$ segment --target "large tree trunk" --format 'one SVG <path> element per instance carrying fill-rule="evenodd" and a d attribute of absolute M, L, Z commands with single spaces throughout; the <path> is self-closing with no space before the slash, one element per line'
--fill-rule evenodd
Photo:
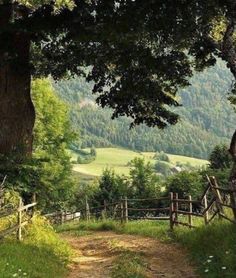
<path fill-rule="evenodd" d="M 235 131 L 232 137 L 229 151 L 232 157 L 234 162 L 233 161 L 233 166 L 231 172 L 229 180 L 229 185 L 230 189 L 236 190 L 236 131 Z M 232 192 L 234 193 L 231 193 L 231 203 L 233 207 L 234 218 L 236 219 L 236 192 Z"/>
<path fill-rule="evenodd" d="M 13 153 L 20 157 L 23 157 L 32 152 L 32 134 L 35 118 L 35 113 L 33 104 L 31 100 L 30 89 L 30 84 L 31 80 L 29 63 L 30 41 L 28 34 L 23 32 L 9 31 L 8 27 L 10 22 L 13 20 L 13 6 L 9 4 L 0 6 L 0 87 L 0 154 L 8 155 Z"/>
<path fill-rule="evenodd" d="M 219 49 L 221 52 L 221 56 L 226 63 L 227 63 L 227 67 L 229 68 L 233 75 L 235 79 L 236 80 L 236 57 L 235 38 L 234 38 L 236 23 L 236 4 L 235 0 L 230 0 L 229 3 L 231 3 L 231 7 L 228 11 L 226 15 L 227 21 L 228 21 L 226 29 L 224 35 L 223 40 L 219 47 Z M 229 151 L 233 159 L 233 165 L 229 179 L 229 187 L 234 190 L 236 190 L 236 131 L 235 131 L 232 137 L 230 146 Z M 236 218 L 236 191 L 235 193 L 231 193 L 231 202 L 234 208 L 233 211 L 235 220 Z"/>

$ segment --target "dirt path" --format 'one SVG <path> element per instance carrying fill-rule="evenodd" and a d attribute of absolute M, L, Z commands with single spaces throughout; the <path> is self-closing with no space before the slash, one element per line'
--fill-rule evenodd
<path fill-rule="evenodd" d="M 117 246 L 133 251 L 142 253 L 148 264 L 147 276 L 151 278 L 182 278 L 199 277 L 194 272 L 194 268 L 189 263 L 186 258 L 187 257 L 184 251 L 178 246 L 174 244 L 165 244 L 153 239 L 138 236 L 118 234 L 111 232 L 97 232 L 90 235 L 80 237 L 76 237 L 71 235 L 65 234 L 64 237 L 76 251 L 76 256 L 71 267 L 71 271 L 68 278 L 108 278 L 112 267 L 113 261 L 119 254 L 117 250 Z"/>

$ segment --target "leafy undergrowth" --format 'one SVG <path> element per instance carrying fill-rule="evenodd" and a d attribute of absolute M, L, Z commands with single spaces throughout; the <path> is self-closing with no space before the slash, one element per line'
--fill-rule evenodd
<path fill-rule="evenodd" d="M 0 241 L 0 277 L 5 278 L 15 277 L 46 278 L 56 278 L 65 277 L 67 272 L 67 265 L 72 253 L 70 247 L 62 241 L 45 219 L 39 216 L 35 216 L 31 224 L 27 226 L 27 227 L 23 234 L 24 240 L 20 242 L 18 242 L 12 237 Z"/>
<path fill-rule="evenodd" d="M 207 226 L 201 225 L 194 229 L 190 229 L 183 227 L 175 227 L 174 232 L 169 232 L 169 226 L 167 222 L 157 222 L 153 221 L 149 222 L 145 221 L 133 221 L 123 225 L 118 222 L 106 220 L 106 221 L 76 222 L 62 225 L 64 226 L 57 227 L 58 232 L 68 231 L 79 234 L 91 231 L 100 231 L 109 230 L 120 233 L 135 234 L 150 237 L 167 242 L 176 242 L 180 244 L 188 250 L 190 260 L 196 264 L 199 273 L 201 277 L 212 278 L 236 278 L 236 225 L 230 223 L 222 220 L 217 221 Z"/>

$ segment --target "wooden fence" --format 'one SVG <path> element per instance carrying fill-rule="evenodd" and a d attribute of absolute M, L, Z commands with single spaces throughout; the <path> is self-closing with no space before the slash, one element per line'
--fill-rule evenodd
<path fill-rule="evenodd" d="M 57 212 L 46 214 L 44 214 L 44 218 L 45 217 L 53 224 L 62 224 L 69 221 L 79 220 L 81 216 L 81 212 L 73 212 L 61 211 L 57 211 Z"/>
<path fill-rule="evenodd" d="M 14 219 L 15 223 L 10 223 L 9 227 L 5 228 L 4 230 L 0 231 L 0 238 L 3 238 L 8 235 L 12 234 L 16 232 L 17 239 L 20 240 L 22 239 L 22 227 L 23 227 L 28 224 L 32 217 L 33 217 L 34 212 L 34 208 L 37 204 L 34 200 L 31 204 L 24 205 L 21 198 L 19 198 L 19 203 L 17 208 L 15 208 L 9 204 L 0 208 L 0 219 L 1 219 L 12 216 L 13 220 Z"/>
<path fill-rule="evenodd" d="M 200 199 L 198 200 L 192 200 L 191 195 L 183 199 L 179 198 L 177 193 L 170 193 L 169 196 L 150 199 L 129 199 L 125 198 L 120 200 L 119 202 L 109 203 L 104 202 L 104 205 L 96 207 L 90 207 L 86 198 L 86 204 L 84 209 L 80 210 L 82 218 L 88 220 L 92 218 L 106 218 L 119 219 L 122 223 L 126 223 L 130 220 L 155 220 L 159 221 L 164 220 L 169 221 L 171 230 L 175 226 L 182 225 L 191 228 L 195 227 L 193 222 L 195 217 L 203 218 L 206 225 L 208 224 L 217 216 L 221 219 L 225 219 L 236 224 L 236 220 L 229 217 L 225 211 L 225 207 L 231 210 L 236 217 L 236 206 L 233 205 L 234 198 L 233 194 L 236 193 L 236 190 L 223 188 L 219 187 L 215 177 L 207 177 L 207 185 Z M 154 207 L 150 207 L 150 203 L 155 205 Z"/>
<path fill-rule="evenodd" d="M 203 203 L 204 207 L 203 214 L 205 219 L 205 223 L 208 224 L 217 216 L 221 219 L 225 219 L 231 222 L 236 224 L 236 210 L 234 194 L 236 193 L 236 189 L 223 188 L 219 186 L 215 177 L 214 176 L 208 177 L 207 175 L 207 186 L 201 198 L 201 202 Z M 233 217 L 229 217 L 227 212 L 232 213 Z"/>
<path fill-rule="evenodd" d="M 201 197 L 197 200 L 193 200 L 191 196 L 184 198 L 179 198 L 178 193 L 171 193 L 167 196 L 158 198 L 140 199 L 131 199 L 125 198 L 108 204 L 105 199 L 102 205 L 90 207 L 87 198 L 85 200 L 85 207 L 76 212 L 66 212 L 60 211 L 55 213 L 44 215 L 54 223 L 61 224 L 67 221 L 82 219 L 86 219 L 88 221 L 91 219 L 106 219 L 106 218 L 118 220 L 122 223 L 126 223 L 130 220 L 146 220 L 169 221 L 171 231 L 176 226 L 180 225 L 195 228 L 194 221 L 197 218 L 202 218 L 206 225 L 213 221 L 217 215 L 221 219 L 225 219 L 233 223 L 236 223 L 236 205 L 234 205 L 234 194 L 236 194 L 236 190 L 223 188 L 219 187 L 215 177 L 210 177 L 206 176 L 207 181 L 207 185 Z M 233 211 L 234 219 L 228 216 L 228 211 Z"/>
<path fill-rule="evenodd" d="M 110 203 L 109 204 L 104 201 L 104 205 L 96 207 L 89 207 L 87 200 L 86 203 L 85 208 L 81 210 L 81 218 L 88 220 L 92 218 L 106 218 L 117 219 L 121 221 L 121 223 L 126 223 L 130 220 L 148 220 L 165 221 L 169 221 L 171 230 L 176 225 L 182 225 L 187 226 L 191 228 L 193 227 L 193 216 L 198 217 L 203 217 L 202 213 L 197 213 L 193 211 L 193 204 L 198 204 L 199 206 L 201 202 L 192 200 L 191 196 L 188 197 L 188 199 L 179 199 L 177 193 L 170 193 L 170 195 L 165 197 L 156 198 L 140 199 L 130 199 L 126 198 L 122 199 L 118 202 Z M 188 215 L 188 222 L 184 223 L 179 220 L 180 215 Z"/>

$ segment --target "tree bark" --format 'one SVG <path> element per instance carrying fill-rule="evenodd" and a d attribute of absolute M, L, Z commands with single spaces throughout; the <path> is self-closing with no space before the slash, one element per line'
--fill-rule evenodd
<path fill-rule="evenodd" d="M 233 164 L 231 172 L 229 179 L 229 185 L 230 189 L 236 190 L 236 131 L 235 131 L 232 137 L 230 147 L 229 152 L 231 155 L 233 159 Z M 231 204 L 233 208 L 233 212 L 235 220 L 236 220 L 236 192 L 232 192 L 230 197 L 231 201 Z"/>
<path fill-rule="evenodd" d="M 28 33 L 12 31 L 9 27 L 12 20 L 14 20 L 13 15 L 14 13 L 12 4 L 0 5 L 0 87 L 0 154 L 6 155 L 15 154 L 20 157 L 23 157 L 32 153 L 32 148 L 33 138 L 32 136 L 35 119 L 35 113 L 33 104 L 31 100 L 30 89 L 31 78 L 29 65 L 30 39 Z"/>
<path fill-rule="evenodd" d="M 234 36 L 236 24 L 236 4 L 234 0 L 232 0 L 231 2 L 230 0 L 231 6 L 227 14 L 228 24 L 226 29 L 221 47 L 222 58 L 227 62 L 227 65 L 236 80 L 236 51 L 234 39 Z M 233 164 L 231 172 L 229 179 L 229 187 L 234 190 L 236 190 L 236 131 L 235 131 L 232 137 L 229 152 L 231 155 L 233 160 Z M 233 207 L 233 211 L 235 220 L 236 220 L 236 192 L 232 193 L 231 194 L 231 203 Z"/>

